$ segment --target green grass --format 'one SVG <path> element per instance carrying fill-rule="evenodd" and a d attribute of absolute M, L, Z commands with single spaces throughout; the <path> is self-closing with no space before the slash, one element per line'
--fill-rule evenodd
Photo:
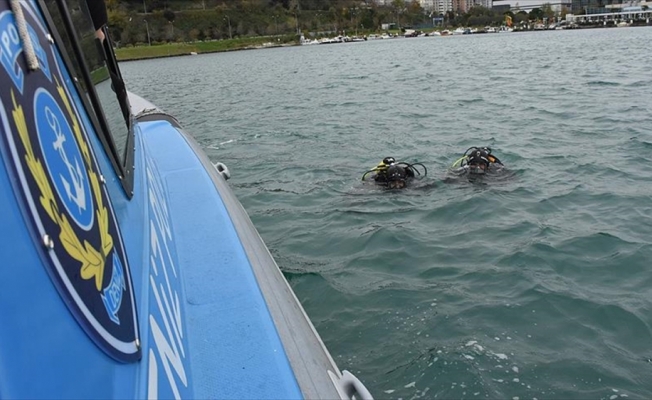
<path fill-rule="evenodd" d="M 90 76 L 91 74 L 91 79 L 94 85 L 95 85 L 109 78 L 109 72 L 107 66 L 102 67 L 95 70 L 91 71 Z"/>
<path fill-rule="evenodd" d="M 159 44 L 150 46 L 144 45 L 129 47 L 119 48 L 115 50 L 116 57 L 120 61 L 164 57 L 190 54 L 191 52 L 202 53 L 217 52 L 246 49 L 261 46 L 265 43 L 273 43 L 277 45 L 293 42 L 294 37 L 280 37 L 278 41 L 274 38 L 268 37 L 256 37 L 252 38 L 239 38 L 228 40 L 208 41 L 204 42 L 180 43 Z"/>

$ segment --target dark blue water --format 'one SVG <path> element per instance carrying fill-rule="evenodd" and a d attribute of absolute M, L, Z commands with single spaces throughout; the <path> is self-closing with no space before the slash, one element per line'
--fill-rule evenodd
<path fill-rule="evenodd" d="M 652 28 L 606 29 L 383 40 L 337 45 L 282 48 L 126 63 L 121 66 L 130 89 L 177 116 L 186 129 L 196 137 L 214 161 L 225 162 L 232 172 L 231 184 L 340 367 L 356 374 L 378 398 L 458 398 L 581 399 L 652 398 L 652 50 Z M 428 176 L 406 190 L 391 193 L 361 182 L 362 174 L 386 156 L 427 165 Z M 446 168 L 470 146 L 491 146 L 510 172 L 500 177 L 475 181 L 446 179 Z"/>

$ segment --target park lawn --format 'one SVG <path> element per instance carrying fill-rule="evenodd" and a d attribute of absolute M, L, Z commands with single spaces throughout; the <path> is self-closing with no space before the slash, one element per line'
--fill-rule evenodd
<path fill-rule="evenodd" d="M 146 45 L 142 45 L 131 47 L 124 47 L 115 49 L 115 53 L 118 61 L 122 61 L 183 55 L 189 55 L 191 52 L 204 53 L 237 50 L 261 46 L 265 43 L 272 43 L 275 38 L 267 37 L 255 37 L 251 38 L 239 38 L 228 40 L 200 41 L 189 43 L 176 43 L 158 44 L 150 46 Z M 279 38 L 282 40 L 275 42 L 279 44 L 285 42 L 284 38 Z"/>

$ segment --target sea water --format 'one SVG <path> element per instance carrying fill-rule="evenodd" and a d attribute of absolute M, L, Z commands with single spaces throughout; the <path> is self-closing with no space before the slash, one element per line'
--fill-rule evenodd
<path fill-rule="evenodd" d="M 129 89 L 176 116 L 215 161 L 225 162 L 231 172 L 231 184 L 341 369 L 351 370 L 377 398 L 615 399 L 652 397 L 652 50 L 652 27 L 411 38 L 245 51 L 125 63 L 121 67 Z M 361 180 L 362 175 L 386 156 L 426 165 L 428 174 L 403 191 L 387 191 Z M 510 173 L 495 179 L 447 179 L 446 169 L 470 146 L 490 146 Z"/>

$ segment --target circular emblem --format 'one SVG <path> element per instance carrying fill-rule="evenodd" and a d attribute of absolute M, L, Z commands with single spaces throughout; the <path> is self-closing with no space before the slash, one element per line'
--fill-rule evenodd
<path fill-rule="evenodd" d="M 94 209 L 88 181 L 88 175 L 71 129 L 63 112 L 50 93 L 42 89 L 37 89 L 34 100 L 34 115 L 41 151 L 48 166 L 48 171 L 57 193 L 68 213 L 80 227 L 87 230 L 92 227 Z"/>
<path fill-rule="evenodd" d="M 72 314 L 91 339 L 104 351 L 115 359 L 125 362 L 137 361 L 141 356 L 136 310 L 129 265 L 111 202 L 103 181 L 87 131 L 92 129 L 81 99 L 76 92 L 62 59 L 46 38 L 46 31 L 31 2 L 21 2 L 27 22 L 27 28 L 39 65 L 38 71 L 28 71 L 22 55 L 23 48 L 19 43 L 12 47 L 12 58 L 1 58 L 0 67 L 0 143 L 11 156 L 14 189 L 33 231 L 35 251 L 44 252 L 43 265 Z M 13 13 L 6 9 L 8 2 L 0 2 L 0 38 L 16 29 Z"/>

